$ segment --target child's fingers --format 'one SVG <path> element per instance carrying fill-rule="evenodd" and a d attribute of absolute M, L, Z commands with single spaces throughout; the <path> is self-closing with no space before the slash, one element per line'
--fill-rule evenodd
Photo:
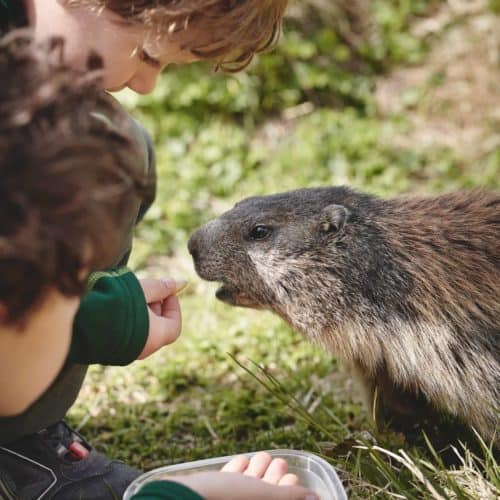
<path fill-rule="evenodd" d="M 155 302 L 148 304 L 149 307 L 153 313 L 159 316 L 161 316 L 162 312 L 162 302 Z"/>
<path fill-rule="evenodd" d="M 180 322 L 181 316 L 181 311 L 179 299 L 175 295 L 171 295 L 166 299 L 162 302 L 161 307 L 161 313 L 160 313 L 163 318 L 169 319 L 175 322 Z"/>
<path fill-rule="evenodd" d="M 287 474 L 288 470 L 288 465 L 285 459 L 277 458 L 272 460 L 272 461 L 265 472 L 262 478 L 266 483 L 277 485 L 283 477 Z"/>
<path fill-rule="evenodd" d="M 294 474 L 288 473 L 284 475 L 283 475 L 277 484 L 280 486 L 295 486 L 299 484 L 299 480 L 297 476 Z"/>
<path fill-rule="evenodd" d="M 178 299 L 174 296 L 170 296 L 160 304 L 160 313 L 156 313 L 150 305 L 149 322 L 148 348 L 145 354 L 147 356 L 164 346 L 168 345 L 176 341 L 181 332 L 182 326 L 182 315 Z"/>
<path fill-rule="evenodd" d="M 189 283 L 185 280 L 175 280 L 175 294 L 178 295 L 182 292 L 188 287 Z"/>
<path fill-rule="evenodd" d="M 161 302 L 168 297 L 177 293 L 184 289 L 187 285 L 186 280 L 181 280 L 177 281 L 172 279 L 165 279 L 161 280 L 153 279 L 142 279 L 140 283 L 144 293 L 147 303 L 156 302 Z"/>
<path fill-rule="evenodd" d="M 250 461 L 245 455 L 235 457 L 228 462 L 221 470 L 227 472 L 244 473 L 249 476 L 260 478 L 266 482 L 275 485 L 282 484 L 284 477 L 284 485 L 298 485 L 298 477 L 292 474 L 287 474 L 288 470 L 288 463 L 283 459 L 279 458 L 273 459 L 268 453 L 261 452 L 254 455 Z"/>
<path fill-rule="evenodd" d="M 264 475 L 272 460 L 272 456 L 267 453 L 263 452 L 259 452 L 254 455 L 251 458 L 248 466 L 244 473 L 246 475 L 258 478 L 262 478 Z"/>
<path fill-rule="evenodd" d="M 153 302 L 162 302 L 165 298 L 174 293 L 175 289 L 175 282 L 172 280 L 170 280 L 142 279 L 140 282 L 142 288 L 147 302 L 149 304 Z"/>
<path fill-rule="evenodd" d="M 225 472 L 230 472 L 243 473 L 249 476 L 260 478 L 267 483 L 274 485 L 293 486 L 298 485 L 299 481 L 296 475 L 288 473 L 288 464 L 284 459 L 278 458 L 274 459 L 268 454 L 264 452 L 259 452 L 253 456 L 250 461 L 245 455 L 235 457 L 228 462 L 221 470 Z"/>
<path fill-rule="evenodd" d="M 161 348 L 176 341 L 180 335 L 182 326 L 182 316 L 178 299 L 174 296 L 170 296 L 162 303 L 154 303 L 149 305 L 148 315 L 149 321 L 149 329 L 146 343 L 138 359 L 143 359 L 149 356 Z M 161 310 L 159 314 L 155 311 L 159 306 Z M 165 317 L 163 314 L 165 311 Z"/>
<path fill-rule="evenodd" d="M 298 486 L 289 486 L 283 487 L 269 484 L 257 478 L 238 473 L 214 472 L 207 472 L 205 473 L 199 473 L 186 476 L 176 476 L 175 480 L 186 485 L 207 499 L 228 500 L 265 500 L 319 500 L 318 496 L 308 489 Z"/>
<path fill-rule="evenodd" d="M 161 342 L 159 347 L 171 344 L 179 337 L 182 327 L 182 321 L 180 309 L 174 314 L 170 313 L 170 317 L 152 315 L 150 317 L 150 335 L 152 334 Z M 164 303 L 162 307 L 166 307 Z"/>
<path fill-rule="evenodd" d="M 232 472 L 243 473 L 247 468 L 249 463 L 249 459 L 244 455 L 240 455 L 233 458 L 227 463 L 223 467 L 221 470 L 224 472 Z"/>
<path fill-rule="evenodd" d="M 162 301 L 154 302 L 148 304 L 148 306 L 152 312 L 156 315 L 161 317 L 168 318 L 174 321 L 180 321 L 180 303 L 175 295 L 171 295 Z"/>

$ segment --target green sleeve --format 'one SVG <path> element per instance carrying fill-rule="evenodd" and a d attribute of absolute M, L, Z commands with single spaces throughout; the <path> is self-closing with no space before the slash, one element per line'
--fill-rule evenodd
<path fill-rule="evenodd" d="M 72 340 L 68 360 L 74 363 L 85 364 L 126 365 L 137 359 L 143 349 L 147 339 L 149 330 L 148 310 L 145 298 L 139 282 L 133 273 L 126 268 L 121 268 L 113 271 L 93 273 L 89 279 L 89 286 L 90 290 L 83 298 L 75 317 Z"/>
<path fill-rule="evenodd" d="M 189 488 L 179 483 L 168 481 L 155 481 L 147 484 L 136 494 L 131 497 L 131 500 L 204 500 L 201 496 Z"/>
<path fill-rule="evenodd" d="M 18 0 L 0 0 L 0 36 L 2 36 L 12 29 L 29 26 L 23 2 Z"/>

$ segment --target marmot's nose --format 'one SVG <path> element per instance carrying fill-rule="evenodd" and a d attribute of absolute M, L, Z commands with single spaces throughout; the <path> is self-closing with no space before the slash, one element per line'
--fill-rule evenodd
<path fill-rule="evenodd" d="M 197 232 L 195 232 L 190 238 L 188 242 L 188 250 L 190 253 L 193 259 L 196 260 L 199 258 L 198 239 Z"/>

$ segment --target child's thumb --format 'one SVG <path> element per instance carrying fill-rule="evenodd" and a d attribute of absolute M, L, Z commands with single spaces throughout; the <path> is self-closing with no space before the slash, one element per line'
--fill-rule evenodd
<path fill-rule="evenodd" d="M 165 279 L 161 280 L 153 279 L 142 279 L 140 283 L 146 299 L 146 303 L 156 302 L 160 302 L 164 300 L 168 297 L 177 293 L 187 285 L 187 281 L 181 280 L 177 281 L 172 279 Z"/>
<path fill-rule="evenodd" d="M 166 287 L 173 287 L 173 292 L 170 294 L 178 294 L 182 291 L 188 286 L 188 282 L 185 280 L 181 280 L 165 279 L 167 280 L 162 280 Z"/>

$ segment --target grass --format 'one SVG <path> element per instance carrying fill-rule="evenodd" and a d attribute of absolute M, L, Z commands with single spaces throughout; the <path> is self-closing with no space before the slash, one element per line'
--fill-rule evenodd
<path fill-rule="evenodd" d="M 426 56 L 440 36 L 417 38 L 412 27 L 447 8 L 448 2 L 413 0 L 376 0 L 368 11 L 352 11 L 349 2 L 297 2 L 288 19 L 285 37 L 278 49 L 256 61 L 247 72 L 235 75 L 212 74 L 201 64 L 166 72 L 153 95 L 139 98 L 123 92 L 119 98 L 153 132 L 158 160 L 159 182 L 157 201 L 138 229 L 132 263 L 141 276 L 168 276 L 188 279 L 192 285 L 181 297 L 184 319 L 183 333 L 179 341 L 148 359 L 125 368 L 93 366 L 69 419 L 103 452 L 146 470 L 166 464 L 260 449 L 279 448 L 305 449 L 320 454 L 334 464 L 352 498 L 497 498 L 500 490 L 499 465 L 485 443 L 474 456 L 468 449 L 456 448 L 463 465 L 449 471 L 428 444 L 412 447 L 400 435 L 374 431 L 357 390 L 343 365 L 324 352 L 307 342 L 270 314 L 230 308 L 216 301 L 213 286 L 197 279 L 185 246 L 191 230 L 226 209 L 241 197 L 304 186 L 346 183 L 383 196 L 406 192 L 435 192 L 479 186 L 500 187 L 500 160 L 497 121 L 484 120 L 484 143 L 489 145 L 472 163 L 462 151 L 448 145 L 415 143 L 412 139 L 417 126 L 414 119 L 431 108 L 447 114 L 446 103 L 437 102 L 433 92 L 450 83 L 443 72 L 431 73 L 424 83 L 389 96 L 397 111 L 383 112 L 374 91 L 380 81 L 389 81 L 394 71 L 426 67 Z M 491 16 L 498 2 L 485 2 L 482 16 Z M 332 15 L 329 10 L 334 4 L 338 10 Z M 468 114 L 458 118 L 467 124 Z"/>
<path fill-rule="evenodd" d="M 156 354 L 146 362 L 137 362 L 127 368 L 93 367 L 77 404 L 71 412 L 71 420 L 101 451 L 147 470 L 168 464 L 261 449 L 282 448 L 305 449 L 324 457 L 334 465 L 352 498 L 493 498 L 500 485 L 500 470 L 493 456 L 486 451 L 476 460 L 466 451 L 459 449 L 466 466 L 450 472 L 427 449 L 411 447 L 397 434 L 375 432 L 361 403 L 352 397 L 352 380 L 336 361 L 292 332 L 277 318 L 269 314 L 229 308 L 215 300 L 213 285 L 198 282 L 191 275 L 193 287 L 181 297 L 185 320 L 183 335 L 177 343 Z M 485 462 L 486 477 L 481 474 L 480 461 Z M 491 491 L 491 496 L 476 496 L 479 491 Z M 429 485 L 441 495 L 436 497 Z"/>

